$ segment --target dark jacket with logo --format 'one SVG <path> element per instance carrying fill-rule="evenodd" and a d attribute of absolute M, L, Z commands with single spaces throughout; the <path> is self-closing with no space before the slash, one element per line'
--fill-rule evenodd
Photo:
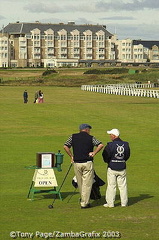
<path fill-rule="evenodd" d="M 102 153 L 103 159 L 107 164 L 108 162 L 108 167 L 114 170 L 120 171 L 126 169 L 126 162 L 130 156 L 130 150 L 129 143 L 125 141 L 123 141 L 119 138 L 117 138 L 112 141 L 113 142 L 108 142 Z"/>

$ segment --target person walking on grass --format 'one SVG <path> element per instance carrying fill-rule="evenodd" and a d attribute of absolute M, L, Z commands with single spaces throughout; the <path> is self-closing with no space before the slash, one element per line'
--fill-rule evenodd
<path fill-rule="evenodd" d="M 93 136 L 90 135 L 90 130 L 93 128 L 88 124 L 81 124 L 79 127 L 79 133 L 72 134 L 67 140 L 64 145 L 64 148 L 67 154 L 69 155 L 74 166 L 74 170 L 77 181 L 77 183 L 79 188 L 81 199 L 80 197 L 80 202 L 81 208 L 87 208 L 91 207 L 90 202 L 89 204 L 90 199 L 90 195 L 91 193 L 94 176 L 93 158 L 103 147 L 103 146 L 102 142 L 98 140 Z M 70 149 L 72 146 L 73 152 L 73 154 Z M 94 147 L 96 147 L 95 150 L 94 149 L 93 151 Z"/>
<path fill-rule="evenodd" d="M 35 92 L 34 103 L 38 103 L 38 98 L 39 96 L 38 91 Z"/>
<path fill-rule="evenodd" d="M 28 101 L 28 93 L 26 89 L 23 94 L 24 103 L 27 103 Z"/>
<path fill-rule="evenodd" d="M 105 162 L 108 163 L 107 176 L 107 181 L 106 200 L 106 204 L 102 205 L 105 207 L 114 207 L 115 198 L 116 192 L 116 186 L 117 184 L 120 192 L 121 206 L 125 208 L 128 204 L 127 184 L 126 173 L 126 161 L 129 159 L 130 155 L 130 150 L 129 143 L 120 139 L 120 133 L 118 129 L 113 129 L 109 131 L 106 132 L 110 135 L 110 140 L 111 138 L 112 142 L 108 142 L 103 151 L 102 155 Z"/>
<path fill-rule="evenodd" d="M 42 91 L 40 90 L 39 89 L 38 98 L 38 103 L 43 103 L 44 101 L 44 95 Z"/>

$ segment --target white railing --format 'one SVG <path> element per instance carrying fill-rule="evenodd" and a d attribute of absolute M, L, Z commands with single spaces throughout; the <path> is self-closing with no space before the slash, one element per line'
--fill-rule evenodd
<path fill-rule="evenodd" d="M 151 85 L 151 87 L 155 87 L 154 86 L 153 84 L 109 84 L 107 85 L 83 85 L 81 86 L 81 90 L 96 92 L 100 93 L 111 94 L 119 95 L 134 96 L 146 97 L 159 98 L 159 90 L 157 90 L 143 89 L 142 87 L 145 87 Z M 143 86 L 139 88 L 140 85 L 141 86 L 141 85 Z"/>

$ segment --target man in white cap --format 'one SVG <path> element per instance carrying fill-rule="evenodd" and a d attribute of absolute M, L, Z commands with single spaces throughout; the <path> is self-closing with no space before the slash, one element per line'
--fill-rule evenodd
<path fill-rule="evenodd" d="M 116 186 L 117 184 L 120 192 L 121 206 L 125 208 L 128 204 L 127 184 L 126 177 L 126 162 L 130 156 L 130 150 L 129 143 L 120 139 L 120 133 L 118 129 L 113 129 L 109 131 L 106 132 L 110 135 L 111 142 L 108 142 L 103 151 L 102 155 L 105 162 L 108 163 L 107 176 L 107 181 L 106 200 L 106 204 L 102 205 L 105 207 L 114 207 L 115 198 L 116 194 Z"/>
<path fill-rule="evenodd" d="M 90 130 L 92 127 L 88 124 L 81 124 L 79 127 L 79 133 L 72 134 L 64 144 L 64 148 L 66 152 L 70 157 L 71 161 L 74 165 L 74 171 L 76 176 L 81 198 L 80 205 L 81 203 L 81 208 L 89 208 L 90 206 L 89 202 L 91 193 L 94 176 L 93 159 L 93 158 L 103 147 L 103 146 L 102 142 L 98 140 L 93 136 L 90 135 Z M 73 150 L 73 155 L 70 149 L 72 146 Z M 94 149 L 95 145 L 97 147 Z"/>

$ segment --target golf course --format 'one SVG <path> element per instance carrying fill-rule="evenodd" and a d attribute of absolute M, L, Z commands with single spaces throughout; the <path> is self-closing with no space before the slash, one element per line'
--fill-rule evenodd
<path fill-rule="evenodd" d="M 73 70 L 69 81 L 69 74 L 65 74 L 61 68 L 61 76 L 53 75 L 54 83 L 50 84 L 50 80 L 46 79 L 46 84 L 42 81 L 37 81 L 25 80 L 20 82 L 13 80 L 8 81 L 4 72 L 0 72 L 3 81 L 0 87 L 0 122 L 1 190 L 1 228 L 0 239 L 4 240 L 19 239 L 50 239 L 63 238 L 68 239 L 73 238 L 98 239 L 111 238 L 127 240 L 158 240 L 159 214 L 159 179 L 158 175 L 159 165 L 159 99 L 155 98 L 123 96 L 82 91 L 79 84 L 87 84 L 104 83 L 106 77 L 102 76 L 84 76 L 81 69 L 78 74 Z M 53 201 L 55 195 L 48 193 L 35 194 L 32 202 L 27 197 L 35 169 L 28 167 L 36 165 L 36 152 L 52 152 L 57 153 L 59 149 L 64 156 L 61 172 L 55 170 L 55 174 L 59 188 L 70 166 L 70 158 L 64 151 L 63 146 L 68 137 L 73 133 L 79 132 L 78 128 L 81 123 L 87 123 L 92 126 L 91 133 L 105 145 L 111 140 L 106 131 L 116 127 L 121 131 L 121 139 L 129 142 L 131 150 L 131 156 L 127 163 L 127 174 L 129 207 L 120 207 L 120 198 L 118 189 L 114 208 L 104 208 L 106 186 L 107 186 L 106 177 L 107 165 L 102 158 L 102 151 L 97 154 L 94 159 L 94 167 L 98 175 L 106 184 L 100 188 L 102 197 L 98 200 L 91 200 L 92 209 L 81 209 L 79 203 L 80 194 L 72 185 L 72 179 L 75 175 L 72 167 L 61 189 L 62 201 L 57 196 L 52 209 L 47 208 Z M 37 90 L 42 90 L 44 94 L 44 104 L 34 104 L 34 95 Z M 26 89 L 28 93 L 28 104 L 23 104 L 23 93 Z M 121 76 L 117 75 L 114 81 L 122 82 Z M 129 82 L 136 81 L 135 76 L 130 76 Z M 38 71 L 37 77 L 41 76 L 42 69 Z M 157 70 L 154 75 L 159 78 Z M 141 80 L 142 73 L 137 80 Z M 149 75 L 145 75 L 146 82 Z M 111 81 L 108 76 L 106 82 Z M 128 81 L 127 75 L 125 81 Z M 57 83 L 61 80 L 61 84 Z"/>

